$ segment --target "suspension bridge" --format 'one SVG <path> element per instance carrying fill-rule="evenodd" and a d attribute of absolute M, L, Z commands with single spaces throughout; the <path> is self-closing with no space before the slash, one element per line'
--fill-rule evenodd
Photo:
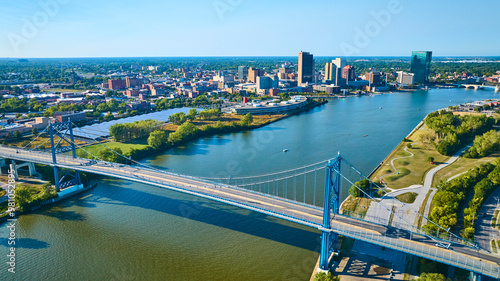
<path fill-rule="evenodd" d="M 320 270 L 330 269 L 332 256 L 338 253 L 338 236 L 340 235 L 396 250 L 464 269 L 470 271 L 474 280 L 480 280 L 482 275 L 500 279 L 500 257 L 478 247 L 475 243 L 465 240 L 431 221 L 402 203 L 398 211 L 382 203 L 379 198 L 375 198 L 372 194 L 385 192 L 374 183 L 370 182 L 371 187 L 368 191 L 356 185 L 353 177 L 358 180 L 367 178 L 339 154 L 333 159 L 294 169 L 250 177 L 224 177 L 202 178 L 173 173 L 138 162 L 116 152 L 96 140 L 96 145 L 101 145 L 120 159 L 119 163 L 105 161 L 89 152 L 82 146 L 75 143 L 73 129 L 82 130 L 70 122 L 52 124 L 31 142 L 22 148 L 18 147 L 0 146 L 0 156 L 8 159 L 52 166 L 54 170 L 56 190 L 60 192 L 73 188 L 82 186 L 79 172 L 93 173 L 160 187 L 216 201 L 265 214 L 317 229 L 322 232 L 320 259 Z M 365 216 L 365 212 L 341 211 L 342 185 L 354 186 L 361 195 L 380 208 L 386 208 L 392 219 Z M 404 213 L 413 213 L 413 218 L 419 217 L 434 225 L 437 231 L 430 231 L 405 217 Z M 31 148 L 31 143 L 44 134 L 50 136 L 46 141 L 51 143 L 49 150 Z M 77 157 L 77 149 L 83 153 L 86 157 Z"/>

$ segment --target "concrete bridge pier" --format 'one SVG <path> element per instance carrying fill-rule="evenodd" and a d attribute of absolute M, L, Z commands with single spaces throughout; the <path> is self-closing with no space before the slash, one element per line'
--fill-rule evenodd
<path fill-rule="evenodd" d="M 495 88 L 495 92 L 500 92 L 500 85 L 497 85 Z"/>
<path fill-rule="evenodd" d="M 19 168 L 28 167 L 30 177 L 31 176 L 33 176 L 37 174 L 35 167 L 35 164 L 31 162 L 26 162 L 22 164 L 17 165 L 15 161 L 13 159 L 12 162 L 10 165 L 10 170 L 12 171 L 12 175 L 13 173 L 15 179 L 18 180 L 18 170 Z"/>

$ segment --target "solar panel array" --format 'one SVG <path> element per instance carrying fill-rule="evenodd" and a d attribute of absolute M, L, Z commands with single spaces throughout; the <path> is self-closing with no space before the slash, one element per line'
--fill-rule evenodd
<path fill-rule="evenodd" d="M 113 125 L 117 124 L 130 123 L 135 121 L 152 119 L 167 122 L 169 117 L 174 114 L 180 112 L 187 114 L 190 108 L 176 108 L 174 109 L 169 109 L 157 112 L 135 116 L 130 117 L 91 125 L 80 128 L 76 128 L 73 130 L 73 134 L 78 137 L 88 138 L 93 139 L 101 138 L 109 136 L 109 128 Z"/>

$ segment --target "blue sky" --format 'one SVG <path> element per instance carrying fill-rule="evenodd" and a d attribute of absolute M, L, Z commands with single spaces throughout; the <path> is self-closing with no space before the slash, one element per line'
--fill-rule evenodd
<path fill-rule="evenodd" d="M 496 19 L 500 2 L 496 0 L 472 1 L 450 0 L 353 0 L 349 1 L 327 0 L 183 0 L 177 1 L 161 0 L 128 1 L 102 0 L 18 0 L 14 1 L 0 0 L 0 57 L 121 57 L 150 56 L 295 56 L 301 50 L 312 52 L 316 56 L 407 56 L 414 50 L 432 50 L 435 56 L 500 56 L 500 36 L 497 36 L 498 23 Z"/>

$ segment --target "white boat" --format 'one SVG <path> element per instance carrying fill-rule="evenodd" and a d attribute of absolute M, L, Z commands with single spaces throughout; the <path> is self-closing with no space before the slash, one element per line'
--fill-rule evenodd
<path fill-rule="evenodd" d="M 287 149 L 283 149 L 283 152 L 287 152 L 289 150 Z"/>

